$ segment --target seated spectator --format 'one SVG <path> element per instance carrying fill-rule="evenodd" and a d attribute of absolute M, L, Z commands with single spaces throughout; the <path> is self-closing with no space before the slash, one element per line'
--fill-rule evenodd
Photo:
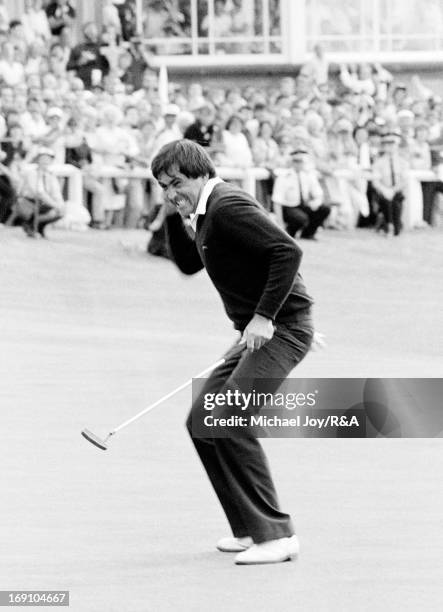
<path fill-rule="evenodd" d="M 41 148 L 38 152 L 35 159 L 36 167 L 30 167 L 24 175 L 19 195 L 20 198 L 26 202 L 26 206 L 21 207 L 23 218 L 24 216 L 23 229 L 29 237 L 35 237 L 37 231 L 42 237 L 46 237 L 45 230 L 48 225 L 53 223 L 61 218 L 64 210 L 64 204 L 60 185 L 58 180 L 51 170 L 50 167 L 54 159 L 54 153 L 49 149 L 45 148 Z M 26 208 L 30 214 L 23 213 Z"/>
<path fill-rule="evenodd" d="M 19 123 L 14 123 L 9 125 L 6 137 L 1 144 L 1 149 L 5 155 L 3 162 L 4 166 L 9 167 L 13 164 L 17 157 L 25 158 L 30 148 L 30 142 L 25 140 L 23 129 Z"/>
<path fill-rule="evenodd" d="M 64 120 L 64 114 L 61 108 L 57 107 L 50 107 L 46 114 L 47 132 L 41 137 L 36 140 L 39 144 L 52 150 L 54 154 L 55 163 L 61 164 L 65 163 L 65 159 Z"/>
<path fill-rule="evenodd" d="M 8 87 L 14 87 L 20 83 L 24 82 L 25 74 L 23 64 L 15 60 L 15 52 L 13 44 L 11 42 L 7 42 L 2 45 L 0 61 L 0 80 Z"/>
<path fill-rule="evenodd" d="M 376 193 L 380 211 L 378 216 L 376 230 L 382 230 L 388 235 L 394 234 L 396 237 L 400 234 L 402 227 L 402 218 L 403 203 L 405 195 L 408 167 L 407 162 L 399 155 L 398 148 L 398 143 L 401 136 L 397 133 L 388 133 L 382 137 L 382 151 L 380 157 L 373 163 L 373 178 L 372 182 Z"/>
<path fill-rule="evenodd" d="M 36 140 L 44 136 L 48 131 L 48 126 L 43 118 L 41 101 L 36 98 L 28 98 L 27 112 L 22 115 L 20 122 L 23 128 L 25 136 L 30 138 L 32 140 Z"/>
<path fill-rule="evenodd" d="M 293 238 L 300 230 L 302 238 L 314 239 L 318 228 L 322 225 L 329 214 L 330 208 L 323 204 L 323 194 L 314 169 L 309 169 L 306 163 L 308 154 L 308 150 L 299 148 L 291 151 L 291 168 L 287 171 L 278 175 L 275 181 L 272 198 L 277 219 L 281 225 Z"/>
<path fill-rule="evenodd" d="M 224 149 L 223 153 L 223 157 L 221 161 L 222 165 L 231 167 L 244 168 L 253 166 L 252 154 L 246 137 L 243 132 L 243 123 L 241 119 L 238 115 L 232 115 L 228 121 L 222 135 Z"/>
<path fill-rule="evenodd" d="M 153 68 L 147 67 L 143 73 L 142 80 L 140 88 L 135 90 L 132 95 L 132 99 L 135 104 L 137 104 L 142 101 L 151 103 L 159 98 L 159 92 L 158 77 L 157 72 Z"/>
<path fill-rule="evenodd" d="M 196 111 L 196 121 L 187 128 L 184 134 L 184 138 L 194 141 L 204 147 L 210 147 L 212 140 L 214 127 L 215 111 L 213 105 L 209 103 L 206 103 Z"/>
<path fill-rule="evenodd" d="M 16 198 L 16 192 L 14 188 L 13 182 L 10 170 L 7 163 L 7 155 L 2 149 L 0 152 L 0 224 L 5 223 L 10 218 Z"/>
<path fill-rule="evenodd" d="M 22 56 L 25 57 L 28 49 L 28 44 L 26 40 L 25 33 L 22 22 L 17 19 L 15 19 L 10 22 L 9 29 L 9 41 L 12 45 L 15 51 L 20 51 Z"/>
<path fill-rule="evenodd" d="M 70 29 L 76 16 L 76 12 L 72 3 L 68 0 L 55 0 L 49 2 L 45 9 L 52 35 L 55 36 L 60 36 L 65 28 Z"/>
<path fill-rule="evenodd" d="M 43 70 L 46 63 L 46 53 L 45 44 L 42 39 L 36 39 L 28 46 L 28 53 L 25 64 L 25 73 L 27 77 L 32 74 L 40 74 Z"/>
<path fill-rule="evenodd" d="M 164 114 L 164 120 L 165 124 L 162 130 L 157 133 L 156 140 L 157 152 L 165 145 L 173 141 L 178 140 L 184 137 L 177 124 L 177 118 L 180 111 L 179 107 L 174 104 L 168 104 L 165 109 Z"/>
<path fill-rule="evenodd" d="M 200 109 L 205 105 L 206 101 L 203 94 L 203 89 L 200 83 L 191 83 L 188 89 L 188 103 L 187 108 L 192 112 L 196 112 Z"/>
<path fill-rule="evenodd" d="M 98 73 L 93 71 L 99 71 L 102 76 L 106 76 L 109 71 L 109 62 L 102 54 L 99 42 L 97 26 L 92 21 L 83 26 L 83 32 L 85 41 L 75 46 L 72 50 L 70 58 L 67 65 L 67 70 L 74 70 L 76 74 L 83 82 L 86 88 L 90 88 L 93 84 L 92 79 L 93 72 L 94 74 Z"/>

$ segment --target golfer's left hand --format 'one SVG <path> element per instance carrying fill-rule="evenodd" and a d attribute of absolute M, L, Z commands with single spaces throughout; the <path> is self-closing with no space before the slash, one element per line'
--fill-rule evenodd
<path fill-rule="evenodd" d="M 247 349 L 251 351 L 258 350 L 273 337 L 275 329 L 272 321 L 260 315 L 255 314 L 244 330 L 241 341 L 241 343 L 246 343 Z"/>

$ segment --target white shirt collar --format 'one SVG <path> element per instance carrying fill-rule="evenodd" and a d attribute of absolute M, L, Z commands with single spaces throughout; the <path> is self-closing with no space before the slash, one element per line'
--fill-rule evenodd
<path fill-rule="evenodd" d="M 197 228 L 197 220 L 199 215 L 205 215 L 207 207 L 207 202 L 215 186 L 224 181 L 219 177 L 215 177 L 209 179 L 203 188 L 195 211 L 194 213 L 190 215 L 190 225 L 195 232 Z"/>

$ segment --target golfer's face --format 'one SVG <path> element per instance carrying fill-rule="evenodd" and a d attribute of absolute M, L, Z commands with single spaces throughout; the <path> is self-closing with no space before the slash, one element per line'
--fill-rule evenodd
<path fill-rule="evenodd" d="M 170 170 L 169 174 L 163 173 L 159 176 L 158 182 L 164 192 L 166 199 L 175 206 L 180 215 L 185 218 L 192 214 L 196 209 L 200 195 L 204 185 L 207 181 L 207 177 L 190 178 L 185 176 L 177 170 Z"/>

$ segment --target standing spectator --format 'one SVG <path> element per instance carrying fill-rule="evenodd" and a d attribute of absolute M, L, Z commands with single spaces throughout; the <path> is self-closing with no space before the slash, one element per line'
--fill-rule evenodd
<path fill-rule="evenodd" d="M 94 161 L 100 168 L 104 168 L 111 174 L 127 167 L 127 159 L 138 155 L 138 146 L 133 136 L 128 133 L 121 125 L 123 117 L 119 107 L 108 105 L 102 109 L 102 124 L 97 129 L 94 135 L 89 140 L 94 156 Z M 106 178 L 101 181 L 104 185 L 105 219 L 106 226 L 110 227 L 114 221 L 115 213 L 124 209 L 129 185 L 128 180 L 116 178 Z"/>
<path fill-rule="evenodd" d="M 253 166 L 252 154 L 246 137 L 243 132 L 243 123 L 241 119 L 238 115 L 232 115 L 228 121 L 225 129 L 222 134 L 224 148 L 222 160 L 222 165 L 233 167 L 245 168 Z"/>
<path fill-rule="evenodd" d="M 25 38 L 28 44 L 32 44 L 37 40 L 42 40 L 47 44 L 51 38 L 51 32 L 47 15 L 42 6 L 42 0 L 25 0 L 25 9 L 21 19 L 22 21 Z"/>
<path fill-rule="evenodd" d="M 47 14 L 52 36 L 59 36 L 65 27 L 70 28 L 76 16 L 76 12 L 73 6 L 69 0 L 54 0 L 47 5 L 46 10 L 46 16 Z"/>
<path fill-rule="evenodd" d="M 304 73 L 310 76 L 315 85 L 321 85 L 328 82 L 329 62 L 321 45 L 317 43 L 314 45 L 311 59 L 304 65 L 302 69 Z"/>
<path fill-rule="evenodd" d="M 144 48 L 142 40 L 137 38 L 132 40 L 128 51 L 120 56 L 118 66 L 121 71 L 120 78 L 125 85 L 130 87 L 130 92 L 139 90 L 142 86 L 142 77 L 150 62 L 150 59 L 148 54 Z"/>
<path fill-rule="evenodd" d="M 373 167 L 373 185 L 376 192 L 380 210 L 377 221 L 377 230 L 384 230 L 387 235 L 393 234 L 397 236 L 401 233 L 402 223 L 401 219 L 406 186 L 408 166 L 406 162 L 398 153 L 398 145 L 399 135 L 395 133 L 387 133 L 382 139 L 382 153 L 378 160 L 375 161 Z"/>
<path fill-rule="evenodd" d="M 301 230 L 301 238 L 314 239 L 318 228 L 322 225 L 329 214 L 330 208 L 323 204 L 323 194 L 314 169 L 309 169 L 307 162 L 308 150 L 301 147 L 292 151 L 291 156 L 292 168 L 276 177 L 272 198 L 277 219 L 292 237 L 295 237 L 296 233 Z"/>
<path fill-rule="evenodd" d="M 122 32 L 121 23 L 119 15 L 118 10 L 113 1 L 114 0 L 102 0 L 102 25 L 104 30 L 106 31 L 110 28 L 113 28 L 116 34 L 118 42 L 120 40 Z"/>
<path fill-rule="evenodd" d="M 279 149 L 277 144 L 273 137 L 273 127 L 271 121 L 264 121 L 260 124 L 257 137 L 253 143 L 252 150 L 254 165 L 266 168 L 270 173 L 270 177 L 265 180 L 257 182 L 257 198 L 264 206 L 267 210 L 271 210 L 271 196 L 274 182 L 273 173 L 279 160 Z"/>
<path fill-rule="evenodd" d="M 66 152 L 65 163 L 70 164 L 78 168 L 82 171 L 83 179 L 83 185 L 88 195 L 91 199 L 91 226 L 96 229 L 105 229 L 105 201 L 104 203 L 105 192 L 103 184 L 93 176 L 92 155 L 91 149 L 87 141 L 86 134 L 76 119 L 70 118 L 67 124 L 65 134 L 65 150 Z"/>
<path fill-rule="evenodd" d="M 432 163 L 431 160 L 431 153 L 428 141 L 429 137 L 429 128 L 428 124 L 424 122 L 416 123 L 415 130 L 415 137 L 410 146 L 410 165 L 412 169 L 419 170 L 431 170 Z"/>
<path fill-rule="evenodd" d="M 0 30 L 1 32 L 5 32 L 8 30 L 9 26 L 9 14 L 8 9 L 5 5 L 5 0 L 0 0 Z"/>
<path fill-rule="evenodd" d="M 74 70 L 77 75 L 83 82 L 86 88 L 90 88 L 93 84 L 91 78 L 93 71 L 100 71 L 100 75 L 104 76 L 108 74 L 109 70 L 109 61 L 102 55 L 99 42 L 97 26 L 92 22 L 88 22 L 83 28 L 83 32 L 85 41 L 75 46 L 72 50 L 70 58 L 67 65 L 67 70 Z"/>

